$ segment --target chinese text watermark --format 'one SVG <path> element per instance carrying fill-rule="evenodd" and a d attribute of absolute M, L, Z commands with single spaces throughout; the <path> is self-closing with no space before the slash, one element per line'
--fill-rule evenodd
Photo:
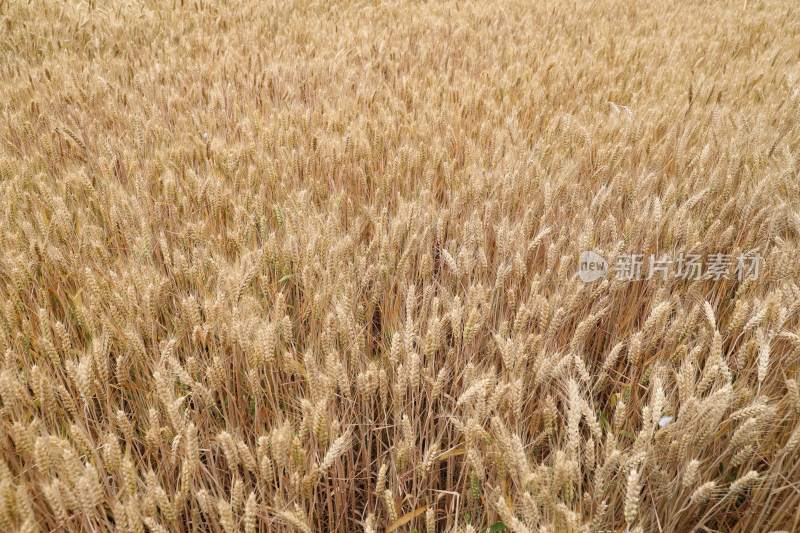
<path fill-rule="evenodd" d="M 617 256 L 613 266 L 613 274 L 616 280 L 629 281 L 680 279 L 691 281 L 708 280 L 735 279 L 739 281 L 758 278 L 762 259 L 758 252 L 735 255 L 722 253 L 711 253 L 704 257 L 700 254 L 686 254 L 682 253 L 675 257 L 638 254 L 621 254 Z M 609 271 L 609 262 L 597 253 L 590 251 L 584 251 L 579 255 L 578 274 L 580 279 L 588 283 L 605 277 Z"/>

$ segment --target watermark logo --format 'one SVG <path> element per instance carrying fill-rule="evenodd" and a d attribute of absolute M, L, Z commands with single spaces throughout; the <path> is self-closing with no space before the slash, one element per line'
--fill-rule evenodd
<path fill-rule="evenodd" d="M 585 251 L 580 254 L 579 261 L 579 270 L 578 274 L 581 280 L 587 283 L 597 280 L 604 277 L 608 270 L 608 262 L 601 256 L 591 251 Z"/>
<path fill-rule="evenodd" d="M 708 280 L 735 279 L 739 281 L 758 278 L 762 259 L 758 251 L 737 256 L 721 253 L 710 253 L 705 259 L 699 254 L 680 254 L 675 257 L 649 255 L 646 259 L 644 254 L 621 254 L 615 258 L 614 278 L 621 281 L 638 281 L 656 279 L 666 280 L 670 277 L 689 281 Z M 600 255 L 591 251 L 583 251 L 579 257 L 578 276 L 582 281 L 589 283 L 605 277 L 609 270 L 608 262 Z"/>

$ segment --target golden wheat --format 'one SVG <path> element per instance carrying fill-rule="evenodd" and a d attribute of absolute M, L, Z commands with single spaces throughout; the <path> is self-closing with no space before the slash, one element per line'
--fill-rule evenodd
<path fill-rule="evenodd" d="M 523 531 L 800 531 L 800 158 L 800 6 L 789 0 L 673 2 L 514 0 L 361 2 L 207 0 L 67 2 L 0 0 L 0 497 L 0 531 L 337 531 Z M 605 278 L 586 284 L 578 275 L 581 252 L 591 251 L 610 262 Z M 762 259 L 757 275 L 743 276 L 736 258 L 756 252 Z M 704 259 L 706 269 L 694 276 L 693 257 Z"/>

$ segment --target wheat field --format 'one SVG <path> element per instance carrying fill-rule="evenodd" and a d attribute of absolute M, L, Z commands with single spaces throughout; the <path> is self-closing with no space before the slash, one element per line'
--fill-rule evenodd
<path fill-rule="evenodd" d="M 228 0 L 0 1 L 0 531 L 241 532 L 800 532 L 800 5 L 791 0 L 641 2 L 629 0 L 294 2 Z M 587 250 L 608 262 L 599 279 L 584 282 L 580 256 Z M 699 257 L 706 270 L 679 274 L 690 256 Z M 624 271 L 629 257 L 642 257 L 642 274 Z"/>

